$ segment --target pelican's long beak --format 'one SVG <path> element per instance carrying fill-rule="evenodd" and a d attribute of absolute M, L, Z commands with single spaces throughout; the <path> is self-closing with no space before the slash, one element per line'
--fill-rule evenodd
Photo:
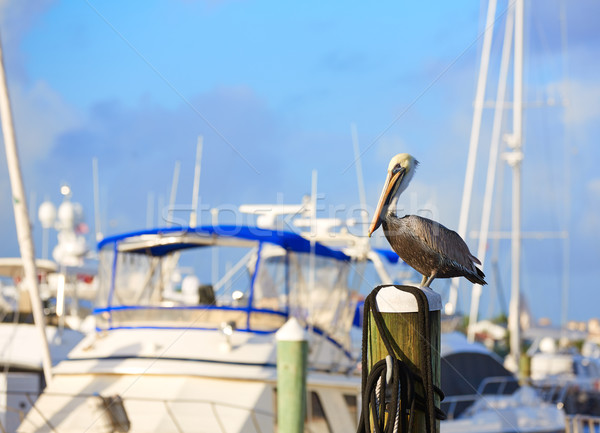
<path fill-rule="evenodd" d="M 385 215 L 388 206 L 391 200 L 394 190 L 394 186 L 399 178 L 405 173 L 403 169 L 395 173 L 389 171 L 387 177 L 372 221 L 368 233 L 370 238 L 372 234 L 381 224 L 382 220 L 382 213 Z"/>

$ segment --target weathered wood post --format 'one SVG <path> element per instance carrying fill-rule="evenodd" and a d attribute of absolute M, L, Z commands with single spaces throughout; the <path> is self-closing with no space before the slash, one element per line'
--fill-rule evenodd
<path fill-rule="evenodd" d="M 423 365 L 423 351 L 427 349 L 423 344 L 425 336 L 421 334 L 418 302 L 413 294 L 399 289 L 407 286 L 399 286 L 389 285 L 381 288 L 375 299 L 377 310 L 381 313 L 388 335 L 388 339 L 400 357 L 400 361 L 406 364 L 412 372 L 424 376 L 428 366 Z M 441 295 L 427 288 L 420 288 L 428 300 L 429 311 L 422 314 L 428 314 L 428 318 L 431 349 L 431 366 L 433 381 L 433 385 L 439 388 L 441 385 L 440 366 L 441 361 L 440 352 L 441 320 Z M 370 371 L 377 362 L 387 357 L 388 351 L 383 342 L 377 327 L 373 324 L 370 329 L 369 340 L 368 363 Z M 413 414 L 414 418 L 411 432 L 427 432 L 426 426 L 425 411 L 416 408 Z M 424 396 L 424 384 L 416 383 L 415 387 L 418 394 Z M 435 392 L 435 406 L 439 408 L 440 404 L 440 398 Z M 435 420 L 434 432 L 439 432 L 439 420 Z M 373 322 L 372 311 L 370 321 Z"/>
<path fill-rule="evenodd" d="M 306 331 L 295 318 L 290 318 L 280 329 L 276 334 L 277 344 L 277 419 L 278 433 L 302 433 L 304 429 L 304 419 L 306 411 L 306 378 L 308 345 Z"/>

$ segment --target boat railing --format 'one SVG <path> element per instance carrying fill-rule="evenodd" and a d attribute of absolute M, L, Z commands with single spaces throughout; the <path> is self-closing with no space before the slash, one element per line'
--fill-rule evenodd
<path fill-rule="evenodd" d="M 551 403 L 560 404 L 564 404 L 567 394 L 571 388 L 571 387 L 576 385 L 569 382 L 561 382 L 559 383 L 545 383 L 542 385 L 536 385 L 536 389 L 537 388 L 543 400 Z"/>
<path fill-rule="evenodd" d="M 98 307 L 93 311 L 96 318 L 96 331 L 101 332 L 123 329 L 173 329 L 223 331 L 224 327 L 230 327 L 235 331 L 259 334 L 273 334 L 286 322 L 290 314 L 286 311 L 264 308 L 250 308 L 246 306 L 211 305 L 179 305 L 175 306 L 133 305 L 122 305 L 107 307 Z M 306 329 L 312 334 L 318 335 L 321 339 L 327 341 L 343 352 L 348 359 L 355 359 L 352 353 L 349 339 L 312 324 L 307 324 Z"/>
<path fill-rule="evenodd" d="M 567 415 L 565 418 L 565 433 L 600 433 L 600 417 L 596 416 L 578 415 Z"/>
<path fill-rule="evenodd" d="M 275 413 L 234 403 L 210 401 L 205 399 L 185 398 L 164 399 L 148 397 L 104 397 L 97 394 L 89 394 L 79 393 L 75 395 L 66 393 L 44 391 L 44 399 L 53 398 L 75 400 L 86 400 L 86 403 L 96 408 L 94 415 L 90 420 L 91 425 L 97 422 L 110 428 L 106 431 L 128 431 L 131 426 L 136 426 L 136 418 L 129 417 L 139 411 L 132 410 L 130 414 L 126 410 L 128 405 L 160 404 L 178 433 L 186 433 L 190 431 L 180 417 L 189 415 L 189 405 L 202 405 L 208 408 L 220 433 L 226 433 L 226 422 L 223 414 L 219 414 L 219 409 L 241 411 L 247 413 L 256 433 L 262 433 L 265 429 L 260 426 L 265 426 L 265 418 L 271 426 L 275 425 Z M 42 412 L 35 403 L 40 394 L 34 392 L 18 391 L 0 391 L 1 393 L 24 396 L 30 405 L 29 410 L 38 414 L 36 418 L 40 421 L 51 431 L 56 431 L 51 418 Z M 21 409 L 0 406 L 0 411 L 4 410 L 18 413 L 21 423 L 25 419 L 26 411 Z M 185 405 L 185 415 L 177 416 L 177 405 Z M 7 431 L 0 418 L 0 432 Z M 264 419 L 261 424 L 259 417 Z M 206 418 L 202 422 L 207 423 Z"/>
<path fill-rule="evenodd" d="M 484 379 L 473 394 L 446 396 L 442 403 L 442 409 L 446 414 L 448 419 L 454 419 L 474 403 L 479 400 L 488 396 L 497 396 L 505 394 L 516 389 L 518 383 L 517 379 L 511 376 L 492 376 Z"/>
<path fill-rule="evenodd" d="M 446 414 L 448 420 L 452 420 L 456 418 L 459 414 L 474 403 L 481 396 L 474 394 L 467 394 L 469 395 L 446 396 L 441 404 L 441 408 Z"/>
<path fill-rule="evenodd" d="M 483 379 L 478 387 L 477 392 L 478 395 L 488 395 L 492 394 L 499 395 L 504 394 L 508 391 L 513 391 L 517 388 L 518 382 L 517 378 L 510 376 L 492 376 Z M 515 388 L 510 390 L 509 386 L 513 386 Z"/>
<path fill-rule="evenodd" d="M 230 324 L 234 329 L 251 332 L 275 332 L 284 324 L 288 316 L 286 311 L 262 308 L 250 308 L 245 306 L 205 305 L 170 305 L 166 306 L 142 305 L 123 305 L 97 308 L 93 311 L 96 317 L 96 326 L 98 331 L 105 331 L 123 328 L 144 328 L 148 327 L 157 328 L 218 329 L 224 324 Z"/>
<path fill-rule="evenodd" d="M 600 383 L 598 378 L 575 378 L 563 379 L 557 378 L 554 380 L 546 379 L 542 381 L 534 381 L 533 386 L 539 391 L 542 400 L 555 404 L 560 408 L 564 409 L 566 414 L 587 413 L 597 413 L 597 408 L 600 403 Z"/>

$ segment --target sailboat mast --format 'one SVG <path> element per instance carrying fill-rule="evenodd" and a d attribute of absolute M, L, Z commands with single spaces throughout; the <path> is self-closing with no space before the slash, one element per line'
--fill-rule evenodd
<path fill-rule="evenodd" d="M 486 182 L 479 237 L 478 247 L 476 255 L 482 263 L 482 269 L 485 264 L 490 222 L 496 175 L 497 161 L 499 150 L 502 122 L 504 110 L 506 88 L 514 30 L 514 14 L 512 10 L 507 15 L 505 27 L 504 42 L 503 40 L 498 86 L 495 106 L 493 123 Z M 482 286 L 474 284 L 472 291 L 468 333 L 468 337 L 469 341 L 474 341 L 475 334 L 475 325 L 478 320 L 480 299 L 482 291 Z"/>
<path fill-rule="evenodd" d="M 11 185 L 13 207 L 19 246 L 22 258 L 25 285 L 28 290 L 35 324 L 40 336 L 42 356 L 42 365 L 46 384 L 50 385 L 52 378 L 52 365 L 49 348 L 46 336 L 42 305 L 39 294 L 34 248 L 28 211 L 17 149 L 11 108 L 6 78 L 2 49 L 0 42 L 0 115 L 5 146 L 9 176 Z"/>
<path fill-rule="evenodd" d="M 198 203 L 199 190 L 201 169 L 201 164 L 203 145 L 203 136 L 198 136 L 195 165 L 194 176 L 193 190 L 192 197 L 192 208 L 189 223 L 190 227 L 196 227 L 197 223 Z"/>
<path fill-rule="evenodd" d="M 477 84 L 476 94 L 474 104 L 474 113 L 470 137 L 466 171 L 459 219 L 458 232 L 461 237 L 465 240 L 467 233 L 468 221 L 475 171 L 484 104 L 485 92 L 487 82 L 493 33 L 494 29 L 497 0 L 489 0 L 485 26 L 481 60 Z M 450 290 L 449 300 L 445 307 L 446 314 L 453 315 L 456 311 L 456 307 L 458 295 L 459 278 L 455 278 L 452 282 Z"/>
<path fill-rule="evenodd" d="M 512 259 L 511 270 L 511 298 L 509 310 L 510 352 L 516 368 L 519 369 L 520 359 L 520 275 L 521 253 L 521 166 L 523 158 L 522 145 L 522 112 L 523 90 L 523 0 L 515 0 L 515 31 L 514 64 L 513 105 L 513 132 L 509 144 L 512 151 L 505 155 L 513 170 L 512 205 L 511 255 Z"/>

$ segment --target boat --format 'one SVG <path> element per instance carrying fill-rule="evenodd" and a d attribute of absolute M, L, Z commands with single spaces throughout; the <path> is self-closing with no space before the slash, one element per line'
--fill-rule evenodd
<path fill-rule="evenodd" d="M 242 432 L 274 432 L 276 419 L 276 332 L 292 316 L 301 323 L 309 334 L 307 428 L 316 432 L 326 431 L 341 432 L 356 429 L 361 377 L 356 372 L 358 348 L 353 347 L 351 332 L 360 298 L 358 290 L 351 290 L 360 263 L 370 263 L 369 254 L 353 256 L 295 232 L 254 226 L 209 225 L 197 227 L 169 227 L 143 230 L 105 238 L 99 243 L 98 296 L 94 313 L 96 331 L 85 338 L 53 369 L 53 381 L 43 392 L 18 429 L 20 433 L 101 431 L 170 432 L 213 431 Z M 214 258 L 235 263 L 222 275 L 216 273 L 209 263 Z"/>
<path fill-rule="evenodd" d="M 0 324 L 0 365 L 2 369 L 0 373 L 0 421 L 3 431 L 14 432 L 45 386 L 42 355 L 42 339 L 33 322 L 30 300 L 23 282 L 23 266 L 21 258 L 0 258 L 0 301 L 2 313 Z M 49 323 L 44 327 L 51 361 L 55 365 L 66 358 L 68 354 L 84 336 L 84 332 Z M 36 265 L 42 291 L 47 294 L 52 291 L 47 282 L 57 275 L 57 266 L 55 262 L 38 258 Z M 56 318 L 55 309 L 49 308 L 49 297 L 43 297 L 46 301 L 46 319 Z"/>
<path fill-rule="evenodd" d="M 468 432 L 490 433 L 509 432 L 565 432 L 565 415 L 563 409 L 554 404 L 545 401 L 534 387 L 519 384 L 517 378 L 503 366 L 502 359 L 479 343 L 469 343 L 463 334 L 456 332 L 442 334 L 441 384 L 446 396 L 442 404 L 442 408 L 448 416 L 447 420 L 441 422 L 441 433 Z"/>
<path fill-rule="evenodd" d="M 291 317 L 297 318 L 309 334 L 309 372 L 307 378 L 308 401 L 306 428 L 316 432 L 340 432 L 356 429 L 360 396 L 357 349 L 352 343 L 351 331 L 360 297 L 349 288 L 350 275 L 359 260 L 367 261 L 370 254 L 353 256 L 294 232 L 250 226 L 213 225 L 197 227 L 172 227 L 139 231 L 106 238 L 99 243 L 99 298 L 94 312 L 96 332 L 87 336 L 55 367 L 53 380 L 33 406 L 17 431 L 21 433 L 63 431 L 191 432 L 201 427 L 207 431 L 258 432 L 276 431 L 276 351 L 275 332 Z M 495 397 L 493 405 L 489 397 L 476 394 L 481 383 L 464 373 L 479 371 L 479 380 L 502 372 L 513 384 L 502 391 L 516 390 L 515 379 L 482 345 L 466 343 L 463 335 L 444 334 L 442 338 L 442 388 L 465 388 L 475 395 L 455 394 L 447 398 L 446 411 L 456 398 L 464 405 L 467 400 L 471 409 L 453 406 L 450 420 L 442 422 L 442 432 L 481 431 L 478 423 L 485 419 L 488 432 L 505 432 L 509 421 L 499 426 L 498 419 L 518 420 L 523 432 L 560 431 L 562 412 L 552 405 L 544 404 L 528 391 Z M 213 284 L 205 284 L 213 270 L 207 264 L 214 257 L 213 248 L 221 250 L 219 259 L 231 256 L 240 260 Z"/>
<path fill-rule="evenodd" d="M 590 341 L 586 341 L 587 333 L 576 329 L 572 330 L 546 327 L 540 327 L 528 330 L 525 336 L 529 337 L 532 341 L 527 353 L 530 360 L 530 375 L 532 384 L 538 389 L 545 400 L 562 407 L 567 415 L 600 416 L 600 359 L 594 349 L 595 344 Z M 584 341 L 581 351 L 576 346 Z"/>
<path fill-rule="evenodd" d="M 95 263 L 86 257 L 87 247 L 84 236 L 76 227 L 84 222 L 80 205 L 70 201 L 70 188 L 62 185 L 63 201 L 57 210 L 51 202 L 47 201 L 40 206 L 39 216 L 44 228 L 44 240 L 47 244 L 48 228 L 57 228 L 58 241 L 53 251 L 53 260 L 42 258 L 35 260 L 39 285 L 39 296 L 43 306 L 45 342 L 39 329 L 35 327 L 31 301 L 24 279 L 24 266 L 22 257 L 0 257 L 0 365 L 2 369 L 0 376 L 0 423 L 3 431 L 14 432 L 46 385 L 46 379 L 43 369 L 44 345 L 47 345 L 51 364 L 56 365 L 67 357 L 68 353 L 83 339 L 87 331 L 88 317 L 91 312 L 91 301 L 95 295 Z"/>

